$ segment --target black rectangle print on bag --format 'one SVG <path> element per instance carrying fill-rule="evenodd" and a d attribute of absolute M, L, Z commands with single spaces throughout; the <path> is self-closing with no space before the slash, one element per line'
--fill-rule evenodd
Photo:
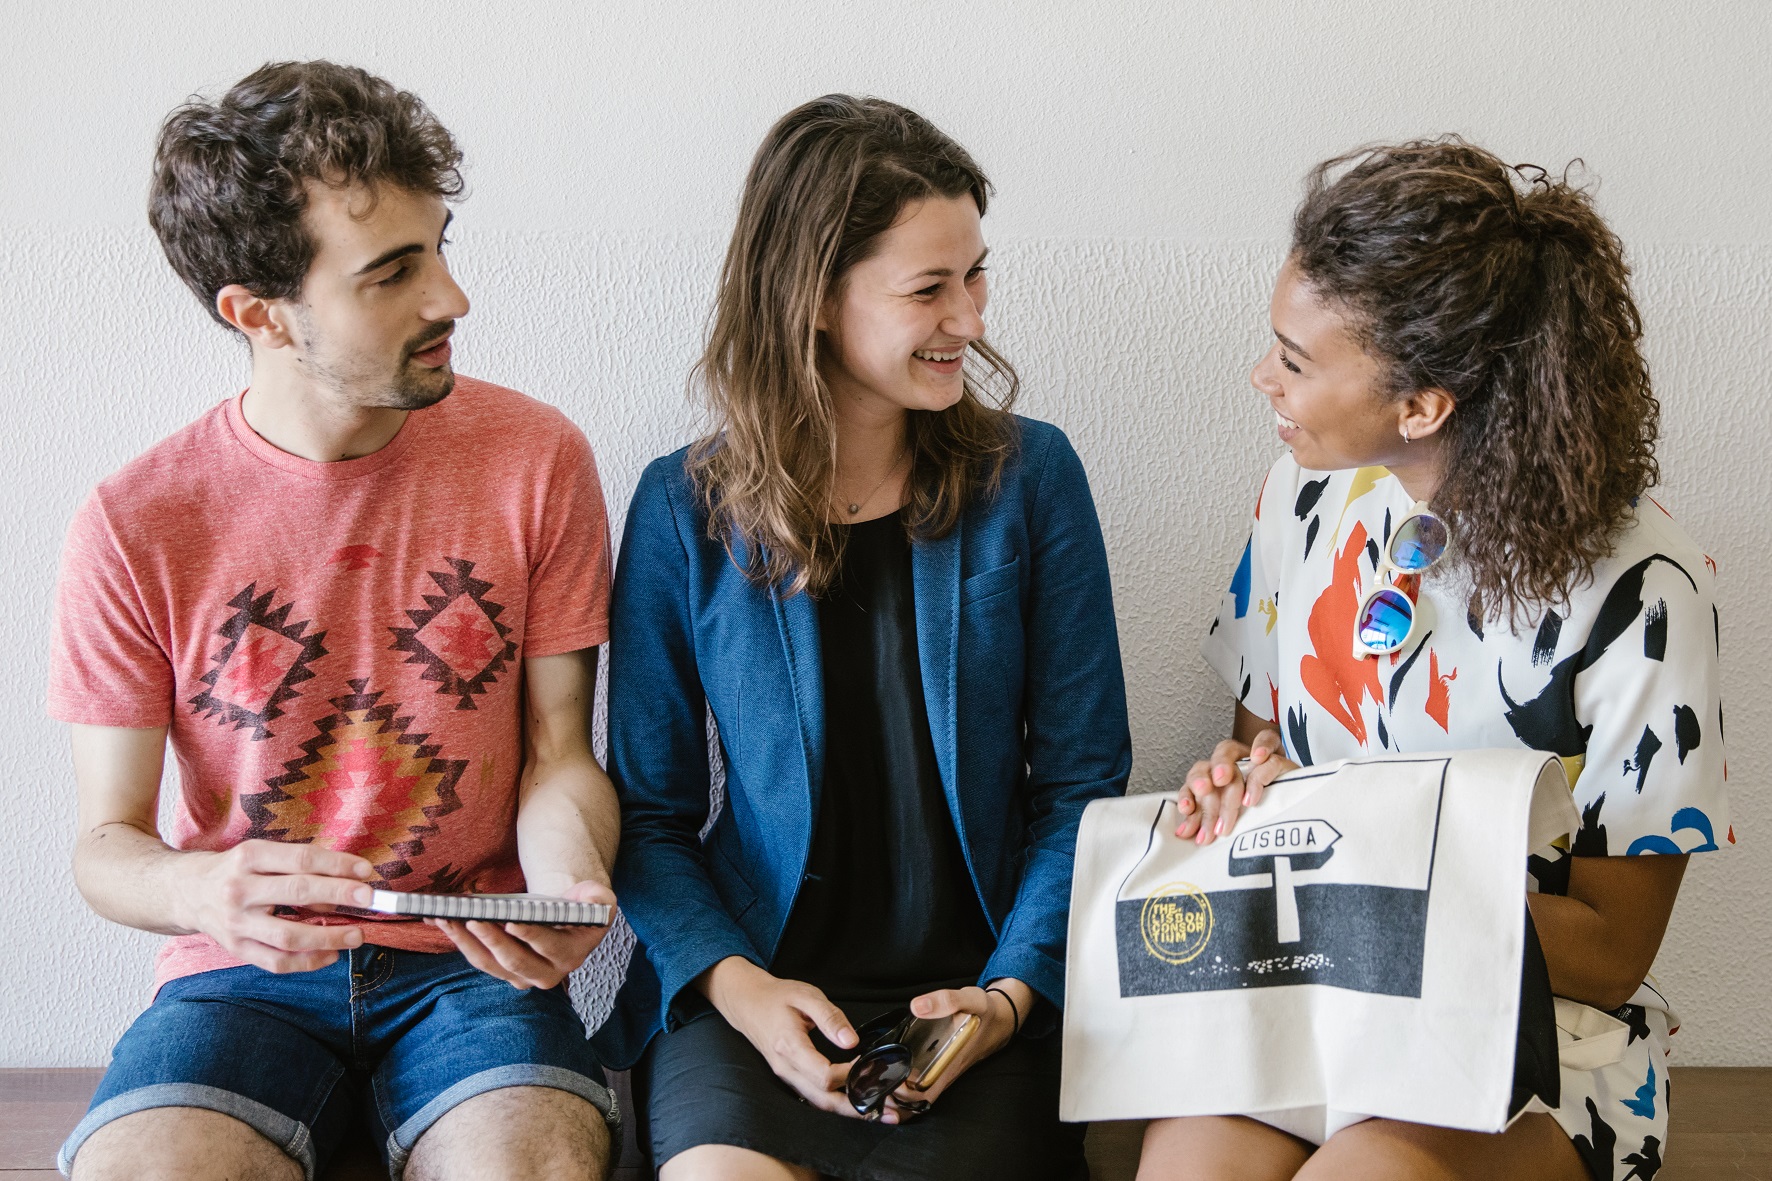
<path fill-rule="evenodd" d="M 1159 848 L 1154 825 L 1145 859 L 1128 876 L 1115 902 L 1115 922 L 1120 996 L 1133 997 L 1317 983 L 1373 994 L 1420 997 L 1433 857 L 1437 845 L 1443 777 L 1431 776 L 1374 788 L 1387 798 L 1362 800 L 1358 810 L 1339 808 L 1333 800 L 1310 798 L 1295 813 L 1238 831 L 1187 859 L 1188 880 L 1154 881 L 1152 858 Z"/>

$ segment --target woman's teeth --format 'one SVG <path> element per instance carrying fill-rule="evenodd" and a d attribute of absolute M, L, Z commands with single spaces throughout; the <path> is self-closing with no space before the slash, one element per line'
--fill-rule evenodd
<path fill-rule="evenodd" d="M 917 350 L 912 354 L 919 359 L 937 362 L 950 362 L 958 359 L 964 354 L 964 349 L 948 352 L 938 352 L 931 350 Z"/>
<path fill-rule="evenodd" d="M 1298 424 L 1275 411 L 1275 415 L 1278 425 L 1283 428 L 1290 429 L 1298 429 Z"/>

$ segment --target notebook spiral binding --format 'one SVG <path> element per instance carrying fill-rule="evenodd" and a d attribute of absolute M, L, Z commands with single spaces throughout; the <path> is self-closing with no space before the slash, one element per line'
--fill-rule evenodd
<path fill-rule="evenodd" d="M 375 890 L 368 910 L 386 914 L 495 922 L 513 922 L 560 926 L 608 926 L 612 909 L 607 904 L 591 903 L 531 894 L 444 895 Z"/>

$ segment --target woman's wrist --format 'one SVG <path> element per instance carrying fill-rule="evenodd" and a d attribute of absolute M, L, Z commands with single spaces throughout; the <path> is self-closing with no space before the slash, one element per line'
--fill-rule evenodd
<path fill-rule="evenodd" d="M 735 992 L 753 982 L 756 974 L 769 975 L 745 957 L 734 955 L 722 959 L 695 979 L 694 985 L 718 1011 L 730 1021 L 729 1005 Z"/>
<path fill-rule="evenodd" d="M 1009 1040 L 1020 1032 L 1021 1022 L 1020 1010 L 1011 996 L 1003 989 L 993 986 L 986 989 L 987 997 L 996 997 L 1008 1006 L 1010 1023 Z"/>
<path fill-rule="evenodd" d="M 994 1014 L 999 1013 L 1006 1026 L 1005 1043 L 1017 1035 L 1023 1028 L 1037 998 L 1030 987 L 1018 979 L 1009 976 L 990 981 L 985 987 L 987 1003 L 991 1005 Z"/>

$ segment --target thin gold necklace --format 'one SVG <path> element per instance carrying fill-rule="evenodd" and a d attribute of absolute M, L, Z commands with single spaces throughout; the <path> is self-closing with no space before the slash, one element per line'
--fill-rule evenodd
<path fill-rule="evenodd" d="M 848 502 L 846 506 L 848 514 L 852 517 L 858 515 L 862 508 L 872 500 L 884 486 L 887 481 L 896 473 L 903 461 L 909 449 L 901 450 L 899 455 L 883 477 L 865 497 L 857 502 Z"/>

